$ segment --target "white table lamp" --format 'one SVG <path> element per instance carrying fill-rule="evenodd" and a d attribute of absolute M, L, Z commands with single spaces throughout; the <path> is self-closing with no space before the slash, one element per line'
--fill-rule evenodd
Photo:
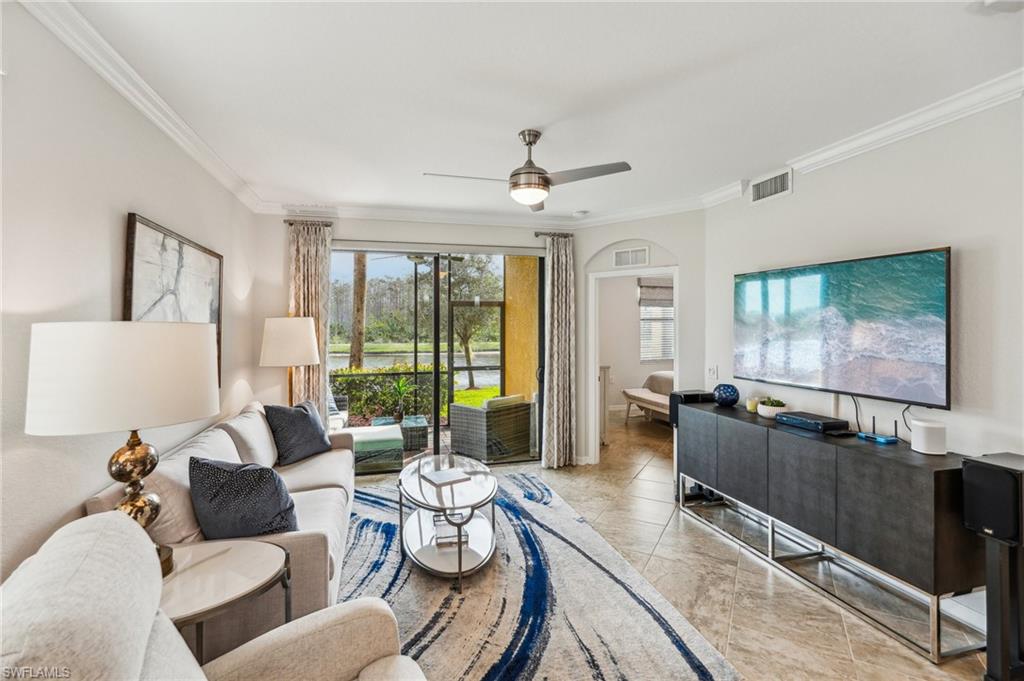
<path fill-rule="evenodd" d="M 115 480 L 125 484 L 125 496 L 116 506 L 146 528 L 160 513 L 160 496 L 144 489 L 143 479 L 156 468 L 159 460 L 156 448 L 140 440 L 139 429 L 172 425 L 216 416 L 220 412 L 218 382 L 216 327 L 212 324 L 153 322 L 66 322 L 32 324 L 25 426 L 26 434 L 45 436 L 74 435 L 131 431 L 126 445 L 115 452 L 108 463 L 108 471 Z"/>
<path fill-rule="evenodd" d="M 313 317 L 279 317 L 265 319 L 260 363 L 261 367 L 288 367 L 288 397 L 289 405 L 293 405 L 293 393 L 292 376 L 294 366 L 320 365 L 320 356 Z"/>

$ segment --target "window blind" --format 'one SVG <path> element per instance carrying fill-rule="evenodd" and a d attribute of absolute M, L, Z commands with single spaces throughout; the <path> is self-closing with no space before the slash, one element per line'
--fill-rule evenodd
<path fill-rule="evenodd" d="M 675 329 L 673 287 L 672 279 L 664 277 L 637 279 L 640 313 L 640 361 L 670 360 L 674 358 L 674 333 Z"/>
<path fill-rule="evenodd" d="M 638 294 L 640 307 L 673 307 L 673 282 L 671 277 L 662 277 L 652 278 L 638 278 Z"/>
<path fill-rule="evenodd" d="M 674 358 L 674 332 L 675 328 L 674 311 L 673 307 L 651 306 L 640 306 L 640 361 L 647 361 L 670 360 Z"/>

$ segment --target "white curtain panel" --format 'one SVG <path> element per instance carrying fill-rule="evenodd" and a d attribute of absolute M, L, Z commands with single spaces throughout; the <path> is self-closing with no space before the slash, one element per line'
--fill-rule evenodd
<path fill-rule="evenodd" d="M 545 266 L 547 288 L 545 294 L 545 368 L 543 437 L 541 462 L 543 467 L 555 468 L 576 464 L 576 441 L 575 380 L 576 369 L 575 346 L 575 285 L 574 281 L 573 236 L 560 234 L 548 237 Z"/>
<path fill-rule="evenodd" d="M 332 221 L 287 220 L 290 261 L 290 301 L 289 312 L 291 316 L 312 317 L 315 323 L 320 359 L 319 365 L 295 367 L 292 377 L 292 387 L 296 404 L 306 400 L 312 401 L 317 408 L 322 419 L 327 422 L 328 361 L 327 354 L 327 334 Z"/>

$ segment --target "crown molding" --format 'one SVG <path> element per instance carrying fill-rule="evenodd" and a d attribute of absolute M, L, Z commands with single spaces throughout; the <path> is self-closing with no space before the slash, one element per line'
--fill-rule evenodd
<path fill-rule="evenodd" d="M 21 0 L 22 6 L 109 84 L 250 209 L 255 211 L 262 201 L 237 173 L 207 145 L 187 123 L 171 107 L 117 52 L 67 0 L 40 3 Z"/>
<path fill-rule="evenodd" d="M 20 0 L 23 7 L 189 155 L 254 213 L 285 216 L 322 217 L 535 228 L 548 227 L 575 229 L 662 216 L 709 208 L 741 197 L 746 189 L 746 181 L 737 181 L 700 195 L 654 205 L 576 218 L 551 215 L 524 214 L 520 217 L 506 213 L 358 205 L 328 205 L 302 206 L 265 201 L 172 109 L 89 23 L 68 0 L 58 0 L 42 3 Z M 789 161 L 786 165 L 804 174 L 1021 97 L 1024 92 L 1024 69 L 1018 69 L 987 82 Z"/>
<path fill-rule="evenodd" d="M 349 219 L 488 226 L 535 228 L 550 227 L 570 229 L 580 226 L 581 221 L 576 218 L 555 215 L 541 216 L 531 213 L 525 213 L 521 216 L 498 212 L 435 209 L 427 208 L 341 204 L 335 205 L 322 204 L 314 205 L 261 202 L 254 208 L 255 213 L 291 217 Z"/>
<path fill-rule="evenodd" d="M 714 190 L 705 193 L 700 196 L 700 201 L 703 208 L 708 208 L 736 199 L 741 198 L 746 189 L 747 181 L 741 180 L 729 184 Z"/>
<path fill-rule="evenodd" d="M 1024 92 L 1024 68 L 1013 71 L 929 105 L 793 159 L 786 164 L 803 173 L 808 173 L 866 152 L 871 151 L 934 128 L 1019 98 Z"/>

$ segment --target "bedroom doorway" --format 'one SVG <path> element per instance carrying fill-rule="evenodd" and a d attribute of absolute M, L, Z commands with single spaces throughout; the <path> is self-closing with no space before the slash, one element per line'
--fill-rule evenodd
<path fill-rule="evenodd" d="M 665 266 L 589 273 L 587 281 L 588 305 L 588 346 L 586 370 L 588 400 L 587 451 L 590 461 L 597 463 L 607 448 L 601 445 L 614 441 L 617 447 L 629 442 L 633 430 L 647 442 L 657 441 L 668 447 L 673 439 L 673 430 L 668 424 L 668 395 L 678 384 L 679 370 L 676 346 L 678 319 L 678 266 Z M 639 423 L 644 423 L 643 434 L 639 430 Z"/>

